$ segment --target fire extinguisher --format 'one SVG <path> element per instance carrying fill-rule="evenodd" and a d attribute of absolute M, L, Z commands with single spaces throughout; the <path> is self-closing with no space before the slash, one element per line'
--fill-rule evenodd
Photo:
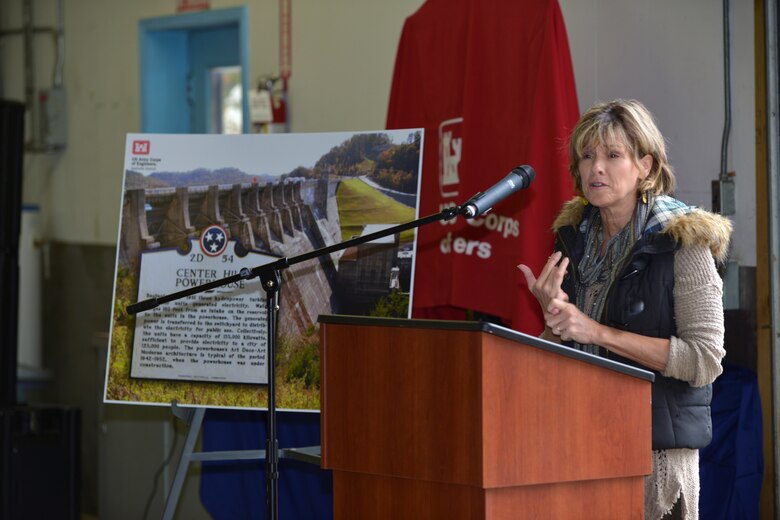
<path fill-rule="evenodd" d="M 286 89 L 278 87 L 280 77 L 269 77 L 259 81 L 257 90 L 251 92 L 250 103 L 250 109 L 252 120 L 252 126 L 255 133 L 284 133 L 288 131 L 287 120 Z"/>

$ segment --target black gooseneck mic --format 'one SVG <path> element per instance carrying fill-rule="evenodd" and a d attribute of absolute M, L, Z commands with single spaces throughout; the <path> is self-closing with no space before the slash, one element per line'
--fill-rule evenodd
<path fill-rule="evenodd" d="M 460 212 L 465 218 L 470 219 L 478 216 L 490 210 L 494 205 L 515 192 L 529 187 L 535 176 L 535 172 L 531 166 L 523 165 L 514 168 L 506 177 L 486 191 L 477 193 L 461 206 Z"/>

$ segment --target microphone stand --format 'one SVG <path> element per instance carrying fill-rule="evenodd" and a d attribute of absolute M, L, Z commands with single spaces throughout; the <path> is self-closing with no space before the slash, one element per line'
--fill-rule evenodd
<path fill-rule="evenodd" d="M 267 341 L 268 405 L 267 436 L 266 444 L 267 510 L 269 520 L 276 520 L 278 516 L 278 465 L 279 455 L 276 428 L 275 375 L 276 328 L 279 308 L 278 301 L 280 285 L 282 280 L 281 271 L 292 265 L 410 229 L 416 228 L 433 222 L 454 219 L 460 214 L 467 215 L 467 209 L 464 205 L 448 207 L 438 213 L 372 233 L 289 258 L 284 257 L 272 262 L 252 268 L 243 268 L 237 274 L 166 295 L 137 302 L 128 306 L 126 311 L 131 315 L 155 308 L 159 305 L 211 290 L 242 280 L 249 280 L 258 277 L 266 294 L 268 342 Z"/>

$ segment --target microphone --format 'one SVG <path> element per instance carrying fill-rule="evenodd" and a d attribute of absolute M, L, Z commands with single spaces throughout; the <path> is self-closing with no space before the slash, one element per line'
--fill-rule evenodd
<path fill-rule="evenodd" d="M 529 187 L 535 177 L 535 173 L 532 167 L 527 165 L 523 165 L 514 168 L 506 177 L 486 191 L 477 193 L 461 206 L 460 212 L 465 218 L 470 219 L 478 216 L 489 211 L 494 205 L 515 192 Z"/>

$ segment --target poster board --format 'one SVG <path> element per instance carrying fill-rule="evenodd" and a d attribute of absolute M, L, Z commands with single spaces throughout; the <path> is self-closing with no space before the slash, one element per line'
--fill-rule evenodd
<path fill-rule="evenodd" d="M 259 409 L 267 408 L 267 352 L 266 295 L 257 279 L 235 281 L 227 286 L 181 299 L 135 315 L 127 313 L 128 305 L 235 275 L 240 271 L 312 251 L 417 218 L 423 131 L 421 129 L 347 133 L 239 135 L 128 134 L 126 144 L 110 340 L 104 391 L 104 402 L 169 406 L 174 399 L 181 405 Z M 321 314 L 342 314 L 409 317 L 414 274 L 415 230 L 411 230 L 292 265 L 282 273 L 276 359 L 276 407 L 291 410 L 319 410 L 319 359 L 317 317 Z"/>

